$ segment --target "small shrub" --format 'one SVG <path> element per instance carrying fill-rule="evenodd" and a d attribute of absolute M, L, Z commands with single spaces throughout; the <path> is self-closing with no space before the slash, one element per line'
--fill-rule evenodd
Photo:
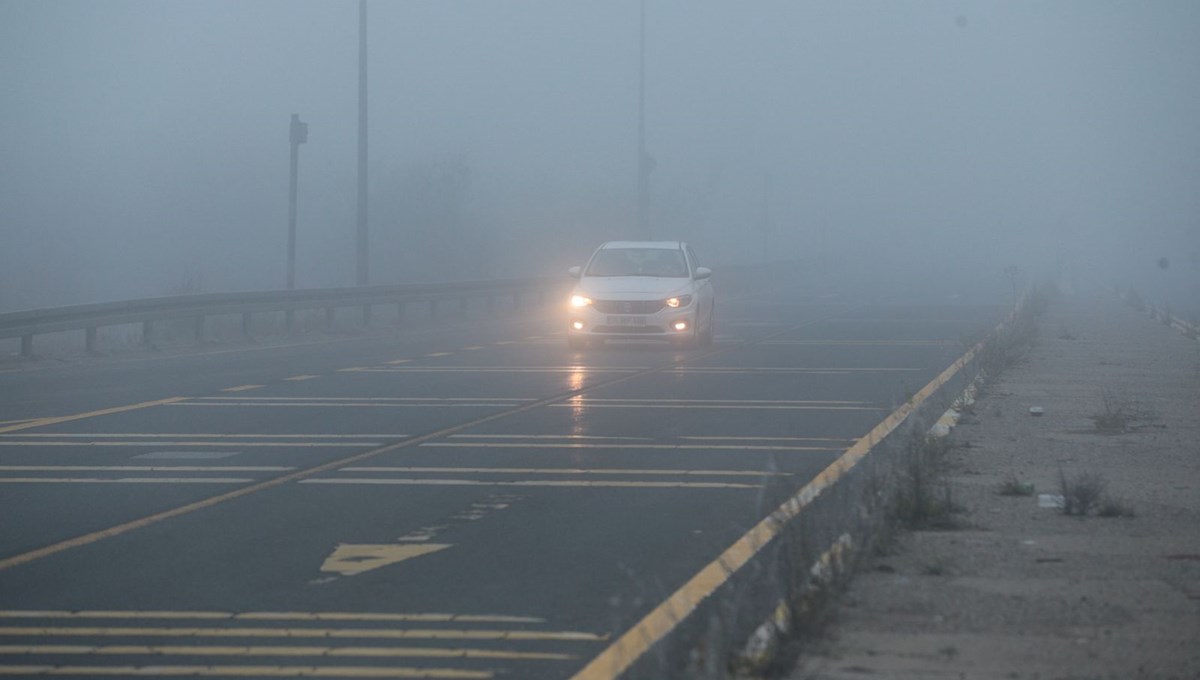
<path fill-rule="evenodd" d="M 1062 512 L 1067 515 L 1087 516 L 1093 509 L 1099 508 L 1107 483 L 1103 477 L 1094 473 L 1084 472 L 1073 478 L 1069 478 L 1060 466 L 1060 493 L 1063 498 Z"/>
<path fill-rule="evenodd" d="M 1119 499 L 1107 495 L 1102 501 L 1097 511 L 1097 515 L 1101 517 L 1112 518 L 1131 518 L 1135 516 L 1135 513 L 1131 506 Z"/>
<path fill-rule="evenodd" d="M 1009 477 L 1001 484 L 998 493 L 1003 496 L 1025 497 L 1032 496 L 1036 490 L 1032 483 L 1021 481 L 1014 473 L 1010 473 Z"/>
<path fill-rule="evenodd" d="M 1095 429 L 1099 432 L 1107 434 L 1118 434 L 1134 429 L 1140 424 L 1153 420 L 1155 416 L 1152 411 L 1142 406 L 1127 395 L 1119 391 L 1106 388 L 1101 390 L 1101 410 L 1091 416 Z"/>

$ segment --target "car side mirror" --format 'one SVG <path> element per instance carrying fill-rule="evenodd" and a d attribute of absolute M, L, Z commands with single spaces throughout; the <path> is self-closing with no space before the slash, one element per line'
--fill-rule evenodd
<path fill-rule="evenodd" d="M 711 269 L 704 267 L 697 267 L 695 271 L 694 278 L 697 280 L 706 279 L 710 277 L 712 273 Z"/>
<path fill-rule="evenodd" d="M 567 272 L 569 276 L 577 279 L 581 277 L 582 270 L 581 266 L 574 266 L 569 268 Z"/>

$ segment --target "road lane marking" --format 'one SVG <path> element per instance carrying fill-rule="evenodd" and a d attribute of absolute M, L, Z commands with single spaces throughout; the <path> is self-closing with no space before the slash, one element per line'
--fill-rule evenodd
<path fill-rule="evenodd" d="M 425 448 L 483 448 L 572 449 L 621 449 L 644 450 L 692 450 L 799 451 L 841 451 L 846 447 L 828 447 L 769 445 L 699 444 L 680 443 L 664 444 L 647 443 L 639 444 L 564 442 L 551 443 L 539 442 L 446 442 L 426 442 L 419 446 Z"/>
<path fill-rule="evenodd" d="M 325 559 L 320 568 L 321 572 L 332 572 L 347 576 L 351 576 L 394 564 L 453 547 L 449 544 L 338 544 L 331 555 Z"/>
<path fill-rule="evenodd" d="M 285 378 L 283 379 L 286 381 L 295 381 L 293 382 L 305 381 L 313 379 L 320 377 L 321 376 L 308 374 L 304 374 Z"/>
<path fill-rule="evenodd" d="M 930 346 L 934 347 L 941 346 L 960 346 L 961 342 L 950 340 L 922 339 L 924 340 L 783 340 L 765 341 L 758 344 L 773 346 L 898 346 L 902 347 L 913 346 Z"/>
<path fill-rule="evenodd" d="M 361 485 L 436 486 L 482 486 L 527 487 L 596 488 L 631 488 L 654 489 L 679 488 L 706 489 L 760 489 L 764 486 L 760 484 L 705 482 L 600 481 L 548 480 L 491 481 L 463 479 L 414 479 L 392 478 L 316 478 L 301 480 L 298 484 Z"/>
<path fill-rule="evenodd" d="M 20 666 L 0 666 L 0 675 L 14 675 L 20 677 L 43 676 L 95 676 L 140 677 L 182 676 L 199 677 L 319 677 L 466 680 L 488 680 L 494 677 L 493 672 L 440 668 L 378 667 L 362 666 L 333 667 L 243 666 L 174 666 L 160 665 L 144 667 L 130 666 L 52 666 L 24 665 Z"/>
<path fill-rule="evenodd" d="M 387 639 L 484 640 L 583 642 L 604 642 L 610 636 L 576 631 L 555 631 L 476 629 L 407 629 L 349 628 L 281 628 L 227 627 L 107 627 L 85 626 L 5 626 L 0 628 L 0 637 L 161 637 L 184 638 L 262 638 Z"/>
<path fill-rule="evenodd" d="M 865 458 L 875 445 L 894 431 L 903 421 L 970 362 L 982 347 L 981 343 L 972 347 L 906 402 L 891 413 L 786 501 L 731 545 L 716 559 L 704 567 L 573 676 L 571 680 L 610 680 L 621 675 L 698 608 L 702 603 L 769 544 L 808 506 Z"/>
<path fill-rule="evenodd" d="M 488 414 L 428 433 L 266 480 L 175 507 L 103 529 L 79 535 L 18 554 L 0 559 L 0 571 L 31 562 L 72 549 L 131 532 L 149 526 L 259 492 L 302 480 L 382 455 L 466 431 L 486 424 L 526 413 L 547 406 L 578 397 L 590 391 L 617 386 L 636 379 L 642 379 L 657 375 L 688 361 L 700 361 L 737 347 L 743 347 L 792 331 L 790 329 L 760 339 L 727 345 L 681 358 L 673 358 L 670 363 L 646 369 L 642 372 L 612 378 L 535 401 L 521 404 L 496 413 Z M 120 408 L 109 412 L 116 412 L 185 400 L 184 396 Z M 792 328 L 815 324 L 834 317 L 836 313 L 807 321 Z M 65 417 L 70 420 L 101 413 Z M 24 428 L 32 425 L 22 424 L 11 428 Z"/>
<path fill-rule="evenodd" d="M 494 401 L 480 400 L 475 402 L 398 402 L 386 403 L 370 402 L 358 403 L 336 402 L 263 402 L 238 401 L 220 402 L 183 402 L 168 405 L 177 407 L 223 407 L 228 408 L 239 407 L 276 407 L 319 408 L 469 408 L 492 407 L 509 407 L 514 406 L 514 401 Z"/>
<path fill-rule="evenodd" d="M 469 346 L 461 348 L 461 351 L 477 351 L 485 348 L 482 346 Z"/>
<path fill-rule="evenodd" d="M 160 619 L 187 620 L 329 621 L 350 622 L 410 622 L 538 624 L 545 623 L 545 619 L 536 617 L 478 614 L 348 612 L 228 612 L 206 611 L 134 610 L 9 610 L 0 612 L 0 619 Z"/>
<path fill-rule="evenodd" d="M 149 477 L 127 478 L 65 478 L 43 477 L 6 477 L 0 479 L 0 484 L 229 484 L 250 483 L 258 480 L 251 478 L 228 478 L 214 477 L 210 478 L 196 477 Z"/>
<path fill-rule="evenodd" d="M 596 403 L 591 400 L 580 400 L 573 402 L 549 405 L 556 408 L 576 408 L 643 409 L 734 410 L 811 410 L 834 411 L 886 411 L 884 407 L 872 406 L 827 405 L 805 404 L 759 404 L 731 402 L 706 404 L 696 403 L 640 403 L 622 402 Z"/>
<path fill-rule="evenodd" d="M 172 397 L 164 399 L 143 402 L 129 405 L 97 410 L 73 415 L 42 418 L 0 428 L 0 434 L 33 428 L 96 417 L 172 404 L 185 401 L 188 397 Z"/>
<path fill-rule="evenodd" d="M 244 402 L 266 401 L 273 402 L 317 402 L 321 403 L 338 402 L 356 403 L 391 402 L 401 403 L 422 402 L 468 402 L 484 400 L 493 401 L 528 402 L 539 401 L 535 397 L 486 397 L 478 396 L 476 397 L 200 397 L 195 401 L 221 401 Z"/>
<path fill-rule="evenodd" d="M 6 425 L 19 424 L 30 422 L 37 419 L 33 418 L 28 418 L 26 419 L 10 420 L 0 421 L 0 426 Z"/>
<path fill-rule="evenodd" d="M 235 392 L 240 392 L 258 389 L 263 387 L 266 385 L 256 384 L 246 384 L 222 389 L 219 391 L 232 393 Z"/>
<path fill-rule="evenodd" d="M 425 357 L 433 358 L 440 357 L 450 356 L 453 354 L 450 352 L 434 352 L 425 355 Z"/>
<path fill-rule="evenodd" d="M 536 474 L 559 475 L 648 475 L 689 476 L 793 476 L 793 473 L 743 470 L 683 470 L 661 469 L 588 469 L 566 468 L 464 468 L 442 467 L 409 467 L 365 466 L 343 468 L 338 472 L 399 473 L 449 473 L 492 474 Z"/>
<path fill-rule="evenodd" d="M 406 358 L 404 359 L 397 359 L 383 362 L 386 364 L 393 365 L 408 363 L 412 360 Z"/>
<path fill-rule="evenodd" d="M 571 374 L 581 373 L 592 374 L 635 373 L 646 369 L 635 367 L 574 366 L 413 366 L 391 367 L 376 366 L 359 368 L 357 372 L 398 373 L 489 373 L 536 374 L 540 373 Z M 689 375 L 725 374 L 734 375 L 786 375 L 864 373 L 881 373 L 896 372 L 903 373 L 922 372 L 930 369 L 915 367 L 707 367 L 698 366 L 667 369 L 666 373 Z"/>
<path fill-rule="evenodd" d="M 532 661 L 544 660 L 561 661 L 576 659 L 578 655 L 562 653 L 509 651 L 496 649 L 421 647 L 344 647 L 314 646 L 222 646 L 200 645 L 183 646 L 109 645 L 63 645 L 36 644 L 32 645 L 0 645 L 0 655 L 43 655 L 48 654 L 81 655 L 89 654 L 100 655 L 225 656 L 277 656 L 300 657 L 312 656 L 337 657 L 418 658 L 499 659 L 505 660 Z"/>
<path fill-rule="evenodd" d="M 296 469 L 294 467 L 272 466 L 86 466 L 70 465 L 52 466 L 10 465 L 0 467 L 0 472 L 130 472 L 282 472 Z"/>
<path fill-rule="evenodd" d="M 357 442 L 267 442 L 257 441 L 249 442 L 227 441 L 62 441 L 30 440 L 26 441 L 0 440 L 0 446 L 35 447 L 111 447 L 115 446 L 128 447 L 196 446 L 215 447 L 247 447 L 328 448 L 358 448 L 382 445 L 382 442 L 363 441 Z"/>
<path fill-rule="evenodd" d="M 3 436 L 4 440 L 14 440 L 18 438 L 91 438 L 99 439 L 108 438 L 181 438 L 190 439 L 194 438 L 237 439 L 373 439 L 404 438 L 411 435 L 400 433 L 357 434 L 267 434 L 189 433 L 23 433 Z"/>

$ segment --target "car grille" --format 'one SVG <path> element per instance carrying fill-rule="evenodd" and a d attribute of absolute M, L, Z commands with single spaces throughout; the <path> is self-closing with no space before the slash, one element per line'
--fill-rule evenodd
<path fill-rule="evenodd" d="M 611 300 L 595 300 L 592 305 L 596 311 L 606 314 L 654 314 L 663 308 L 664 304 L 663 300 L 639 300 L 633 301 Z"/>
<path fill-rule="evenodd" d="M 592 332 L 598 334 L 642 335 L 649 334 L 661 334 L 665 332 L 663 328 L 655 326 L 615 326 L 600 325 L 593 327 Z"/>

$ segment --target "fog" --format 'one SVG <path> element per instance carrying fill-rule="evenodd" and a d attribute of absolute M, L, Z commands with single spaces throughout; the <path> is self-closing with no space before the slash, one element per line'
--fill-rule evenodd
<path fill-rule="evenodd" d="M 649 222 L 655 238 L 688 240 L 714 266 L 783 258 L 883 282 L 913 273 L 954 286 L 970 277 L 1006 291 L 1005 266 L 1029 273 L 1061 265 L 1097 283 L 1138 286 L 1151 299 L 1200 310 L 1200 2 L 845 2 L 646 0 L 646 148 L 657 164 L 650 176 Z M 285 281 L 290 115 L 309 124 L 309 139 L 300 149 L 296 279 L 299 287 L 352 285 L 355 278 L 358 2 L 347 1 L 1 0 L 0 22 L 0 310 L 192 292 L 283 288 Z M 605 240 L 636 237 L 639 0 L 371 1 L 368 8 L 371 283 L 557 275 Z"/>

